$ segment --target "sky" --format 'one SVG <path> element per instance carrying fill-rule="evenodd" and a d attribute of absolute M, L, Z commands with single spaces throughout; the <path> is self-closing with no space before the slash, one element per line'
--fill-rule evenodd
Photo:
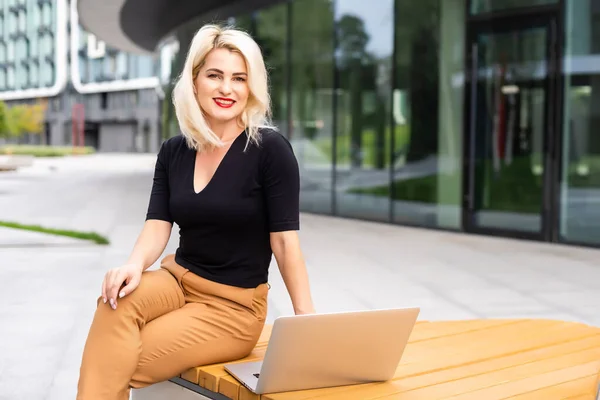
<path fill-rule="evenodd" d="M 374 0 L 370 1 L 360 0 L 339 0 L 335 2 L 336 19 L 346 14 L 348 14 L 360 17 L 364 22 L 365 28 L 370 38 L 367 46 L 367 50 L 379 57 L 392 55 L 393 49 L 393 34 L 394 12 L 394 0 Z"/>

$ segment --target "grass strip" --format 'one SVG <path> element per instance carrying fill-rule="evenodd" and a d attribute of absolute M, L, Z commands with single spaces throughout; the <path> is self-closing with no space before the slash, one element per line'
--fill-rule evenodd
<path fill-rule="evenodd" d="M 27 155 L 37 157 L 60 157 L 72 155 L 86 155 L 95 153 L 95 148 L 88 146 L 84 147 L 62 146 L 32 145 L 5 145 L 0 147 L 0 155 Z"/>
<path fill-rule="evenodd" d="M 48 228 L 37 225 L 27 225 L 14 222 L 4 221 L 0 221 L 0 227 L 4 227 L 18 229 L 26 230 L 57 235 L 69 237 L 86 240 L 90 240 L 98 244 L 105 245 L 109 244 L 109 240 L 95 232 L 81 232 L 69 230 L 58 229 Z"/>

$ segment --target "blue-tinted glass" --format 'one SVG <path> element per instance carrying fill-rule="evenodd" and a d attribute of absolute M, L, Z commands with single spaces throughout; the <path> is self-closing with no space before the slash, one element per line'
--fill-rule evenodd
<path fill-rule="evenodd" d="M 395 13 L 395 60 L 392 120 L 394 125 L 393 129 L 392 166 L 393 178 L 392 185 L 374 182 L 369 192 L 392 196 L 393 222 L 457 229 L 461 227 L 462 206 L 461 199 L 462 175 L 463 95 L 464 55 L 466 0 L 396 0 Z"/>
<path fill-rule="evenodd" d="M 333 121 L 334 117 L 333 102 L 334 89 L 333 58 L 334 44 L 333 29 L 334 25 L 333 0 L 297 0 L 291 3 L 291 71 L 291 98 L 289 139 L 293 143 L 302 172 L 301 205 L 303 210 L 328 213 L 332 212 L 331 202 L 332 186 L 331 176 L 333 167 Z"/>
<path fill-rule="evenodd" d="M 339 79 L 336 113 L 337 128 L 336 141 L 337 154 L 336 171 L 336 212 L 342 215 L 382 220 L 389 220 L 390 210 L 390 196 L 372 189 L 376 187 L 389 187 L 389 163 L 391 148 L 391 135 L 390 116 L 392 100 L 392 77 L 391 72 L 393 52 L 394 26 L 394 0 L 379 0 L 377 8 L 367 2 L 356 0 L 340 0 L 336 2 L 335 15 L 337 30 L 336 68 Z"/>
<path fill-rule="evenodd" d="M 471 14 L 485 13 L 509 9 L 512 8 L 517 8 L 537 6 L 556 3 L 560 0 L 471 0 L 470 4 L 471 4 L 470 10 Z"/>
<path fill-rule="evenodd" d="M 562 157 L 563 161 L 560 194 L 561 205 L 560 216 L 560 235 L 562 240 L 600 245 L 600 209 L 599 205 L 600 183 L 600 136 L 597 132 L 600 128 L 600 28 L 599 22 L 600 8 L 596 0 L 566 0 L 566 8 L 565 47 L 563 65 L 564 77 L 564 104 Z"/>

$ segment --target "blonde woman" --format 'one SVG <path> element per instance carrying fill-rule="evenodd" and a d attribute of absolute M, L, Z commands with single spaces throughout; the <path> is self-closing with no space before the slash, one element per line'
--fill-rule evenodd
<path fill-rule="evenodd" d="M 259 47 L 249 35 L 238 30 L 211 25 L 201 28 L 193 38 L 182 73 L 174 89 L 173 99 L 182 134 L 164 142 L 158 154 L 145 225 L 126 264 L 107 273 L 102 284 L 102 292 L 84 349 L 77 395 L 78 400 L 128 400 L 130 388 L 138 388 L 169 379 L 192 367 L 242 358 L 253 349 L 263 328 L 267 312 L 268 266 L 274 254 L 296 314 L 314 313 L 307 275 L 296 232 L 299 228 L 299 176 L 298 165 L 289 142 L 267 124 L 270 108 L 267 73 Z M 161 256 L 169 239 L 174 221 L 181 228 L 177 253 L 164 257 L 157 271 L 144 271 Z"/>

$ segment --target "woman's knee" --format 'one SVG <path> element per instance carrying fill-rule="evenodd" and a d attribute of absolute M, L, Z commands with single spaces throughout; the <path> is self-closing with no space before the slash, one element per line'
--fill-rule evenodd
<path fill-rule="evenodd" d="M 137 315 L 148 321 L 153 319 L 165 313 L 182 307 L 185 303 L 185 297 L 176 279 L 166 270 L 161 269 L 154 271 L 148 271 L 144 272 L 137 288 L 123 298 L 117 299 L 116 308 L 113 310 L 109 303 L 104 303 L 101 295 L 97 300 L 98 312 L 106 312 L 114 316 L 126 316 Z"/>

